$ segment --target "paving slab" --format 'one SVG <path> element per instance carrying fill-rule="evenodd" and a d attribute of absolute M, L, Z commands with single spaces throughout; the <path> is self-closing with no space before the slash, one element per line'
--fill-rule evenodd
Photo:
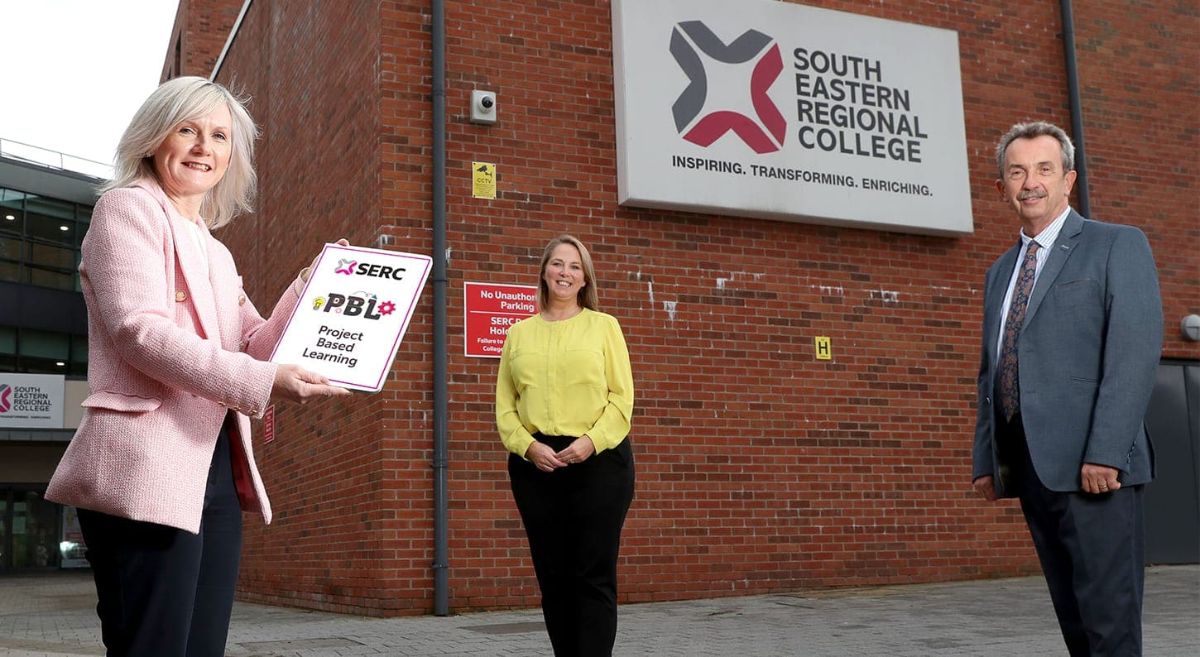
<path fill-rule="evenodd" d="M 659 603 L 621 605 L 616 656 L 650 655 L 665 657 L 956 657 L 1008 655 L 1033 657 L 1066 655 L 1043 579 L 1036 577 L 997 580 L 847 589 Z M 534 657 L 552 654 L 538 610 L 525 610 L 382 619 L 324 613 L 238 602 L 235 606 L 226 657 L 346 657 L 367 655 L 416 656 Z M 59 657 L 103 655 L 91 576 L 85 572 L 0 578 L 0 657 Z M 1144 622 L 1146 656 L 1193 657 L 1200 654 L 1200 565 L 1156 566 L 1147 570 Z"/>

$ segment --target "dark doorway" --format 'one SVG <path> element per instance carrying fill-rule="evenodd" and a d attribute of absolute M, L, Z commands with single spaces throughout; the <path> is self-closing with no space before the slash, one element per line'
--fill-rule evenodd
<path fill-rule="evenodd" d="M 1158 371 L 1158 376 L 1146 420 L 1155 450 L 1157 471 L 1155 479 L 1146 489 L 1145 498 L 1146 542 L 1146 563 L 1159 564 L 1200 563 L 1200 364 L 1193 361 L 1163 361 Z"/>
<path fill-rule="evenodd" d="M 23 486 L 19 485 L 7 485 L 0 489 L 0 573 L 22 572 L 54 569 L 59 566 L 60 506 L 43 499 L 44 485 Z"/>

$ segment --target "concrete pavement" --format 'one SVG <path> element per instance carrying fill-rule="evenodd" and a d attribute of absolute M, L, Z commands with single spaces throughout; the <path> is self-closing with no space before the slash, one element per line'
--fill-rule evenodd
<path fill-rule="evenodd" d="M 1038 577 L 1001 580 L 868 588 L 622 606 L 616 655 L 747 657 L 947 656 L 1065 656 L 1044 582 Z M 443 655 L 498 656 L 549 656 L 549 644 L 537 610 L 477 613 L 446 617 L 373 619 L 239 603 L 235 607 L 227 651 L 227 657 L 336 657 L 366 655 L 426 656 Z M 67 573 L 44 576 L 0 578 L 0 657 L 58 657 L 102 654 L 93 587 L 88 573 Z M 1149 657 L 1193 657 L 1200 653 L 1200 566 L 1160 566 L 1147 570 L 1145 609 L 1145 654 Z"/>

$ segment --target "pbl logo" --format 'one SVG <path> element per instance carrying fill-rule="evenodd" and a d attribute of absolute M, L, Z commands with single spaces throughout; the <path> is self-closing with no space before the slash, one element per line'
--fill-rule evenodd
<path fill-rule="evenodd" d="M 777 151 L 782 147 L 786 133 L 786 121 L 778 108 L 766 93 L 784 69 L 779 46 L 770 36 L 754 30 L 749 30 L 726 45 L 701 21 L 685 21 L 678 24 L 672 33 L 669 50 L 690 81 L 671 108 L 677 130 L 685 140 L 706 148 L 729 131 L 734 132 L 745 144 L 759 154 Z M 755 116 L 750 117 L 736 111 L 722 110 L 711 111 L 692 124 L 703 110 L 708 97 L 708 80 L 704 65 L 695 48 L 714 60 L 727 64 L 746 64 L 757 58 L 750 75 L 748 89 Z"/>
<path fill-rule="evenodd" d="M 5 413 L 12 409 L 12 387 L 6 384 L 0 384 L 0 413 Z"/>
<path fill-rule="evenodd" d="M 313 310 L 329 313 L 341 314 L 345 317 L 361 317 L 365 319 L 378 320 L 385 316 L 392 314 L 395 310 L 395 304 L 389 300 L 379 303 L 375 295 L 360 293 L 348 295 L 336 293 L 330 293 L 324 296 L 318 296 L 313 299 Z"/>

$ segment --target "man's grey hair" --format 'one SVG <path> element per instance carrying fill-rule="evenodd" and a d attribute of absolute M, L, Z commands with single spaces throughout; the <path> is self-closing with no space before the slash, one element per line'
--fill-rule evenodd
<path fill-rule="evenodd" d="M 1075 151 L 1072 141 L 1065 131 L 1053 124 L 1043 121 L 1033 121 L 1035 122 L 1018 123 L 1012 126 L 997 144 L 995 156 L 1000 178 L 1004 178 L 1004 160 L 1007 149 L 1012 142 L 1018 139 L 1029 139 L 1041 136 L 1051 136 L 1059 142 L 1062 154 L 1063 173 L 1074 170 L 1074 157 Z"/>

